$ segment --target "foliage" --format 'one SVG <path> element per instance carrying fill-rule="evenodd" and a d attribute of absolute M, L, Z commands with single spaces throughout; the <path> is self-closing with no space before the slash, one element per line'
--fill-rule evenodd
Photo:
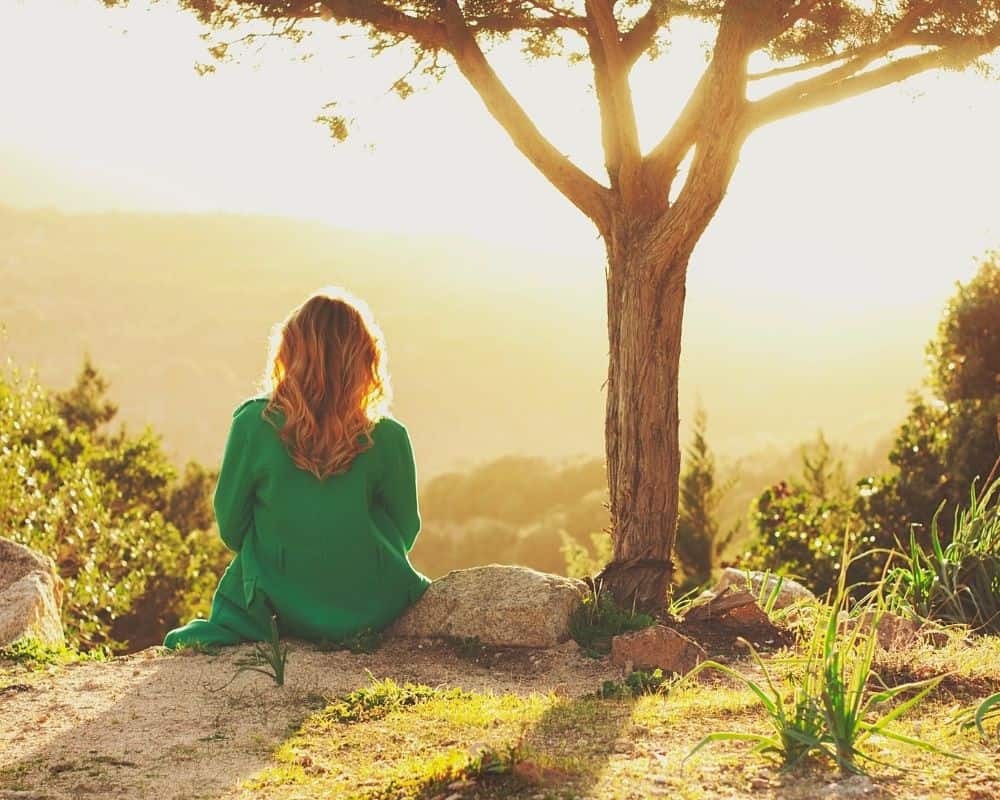
<path fill-rule="evenodd" d="M 672 678 L 664 676 L 662 669 L 657 668 L 650 672 L 638 670 L 631 671 L 624 681 L 605 680 L 600 689 L 596 690 L 596 695 L 603 699 L 619 699 L 638 696 L 664 693 L 672 683 Z"/>
<path fill-rule="evenodd" d="M 629 631 L 640 630 L 656 623 L 655 618 L 647 614 L 634 612 L 619 608 L 609 593 L 601 591 L 597 585 L 591 583 L 591 591 L 573 613 L 570 622 L 570 635 L 580 646 L 583 653 L 593 657 L 599 657 L 610 652 L 612 637 Z"/>
<path fill-rule="evenodd" d="M 975 482 L 971 488 L 968 508 L 956 508 L 950 543 L 943 545 L 938 524 L 943 504 L 932 519 L 930 548 L 926 549 L 918 543 L 915 533 L 911 531 L 909 553 L 903 557 L 906 565 L 894 568 L 890 574 L 890 583 L 896 587 L 898 601 L 911 607 L 919 616 L 945 622 L 964 624 L 983 632 L 1000 633 L 1000 479 L 996 481 L 978 498 Z"/>
<path fill-rule="evenodd" d="M 723 533 L 718 520 L 719 503 L 736 481 L 732 480 L 717 486 L 715 458 L 707 442 L 707 414 L 700 404 L 695 413 L 692 440 L 685 453 L 686 461 L 680 476 L 679 505 L 680 505 L 675 550 L 688 585 L 701 583 L 707 580 L 718 565 L 723 550 L 732 540 L 738 529 L 738 525 Z"/>
<path fill-rule="evenodd" d="M 253 652 L 249 657 L 240 659 L 236 661 L 238 668 L 233 680 L 244 672 L 249 671 L 257 672 L 272 678 L 277 686 L 284 686 L 285 671 L 290 650 L 287 644 L 281 645 L 277 616 L 272 615 L 270 623 L 270 634 L 266 643 L 255 642 Z"/>
<path fill-rule="evenodd" d="M 107 399 L 106 393 L 110 384 L 98 371 L 87 354 L 82 368 L 73 386 L 67 390 L 54 394 L 53 398 L 58 415 L 63 418 L 70 429 L 82 428 L 94 433 L 113 419 L 118 411 L 118 406 Z"/>
<path fill-rule="evenodd" d="M 58 401 L 34 380 L 8 365 L 0 374 L 0 529 L 7 536 L 53 558 L 65 583 L 63 622 L 70 645 L 80 648 L 138 646 L 158 642 L 169 627 L 206 604 L 227 558 L 208 532 L 182 532 L 166 518 L 176 473 L 162 450 L 159 439 L 148 429 L 135 436 L 122 431 L 112 434 L 91 426 L 108 417 L 92 410 L 114 408 L 100 396 L 108 384 L 88 362 L 72 391 L 62 393 Z M 83 420 L 73 428 L 66 420 Z M 72 404 L 78 401 L 84 406 L 79 412 Z"/>
<path fill-rule="evenodd" d="M 930 396 L 912 395 L 911 409 L 899 432 L 889 457 L 896 470 L 893 474 L 867 481 L 856 508 L 882 546 L 890 547 L 897 541 L 907 541 L 911 522 L 923 526 L 916 534 L 921 546 L 930 546 L 929 523 L 943 502 L 955 508 L 965 501 L 967 487 L 977 480 L 983 484 L 1000 455 L 1000 353 L 996 346 L 1000 304 L 1000 261 L 995 253 L 982 260 L 974 277 L 965 284 L 958 283 L 955 295 L 948 302 L 934 338 L 927 346 L 929 374 L 925 382 Z M 942 541 L 947 541 L 951 532 L 949 519 L 938 522 Z"/>
<path fill-rule="evenodd" d="M 73 663 L 80 661 L 102 661 L 110 658 L 110 651 L 104 648 L 95 648 L 87 652 L 81 652 L 65 645 L 45 644 L 32 637 L 25 637 L 0 648 L 0 661 L 8 661 L 19 664 L 31 670 L 46 666 Z"/>
<path fill-rule="evenodd" d="M 1000 266 L 995 255 L 982 262 L 973 280 L 959 287 L 945 310 L 935 339 L 928 344 L 930 398 L 913 393 L 909 413 L 899 428 L 889 455 L 892 473 L 860 478 L 852 492 L 837 481 L 844 473 L 821 434 L 813 455 L 803 451 L 801 480 L 780 483 L 762 492 L 752 515 L 756 539 L 746 563 L 757 568 L 773 567 L 784 574 L 801 576 L 814 591 L 823 591 L 833 586 L 839 566 L 837 556 L 846 533 L 849 546 L 868 548 L 869 555 L 852 563 L 851 585 L 877 580 L 892 550 L 913 537 L 915 546 L 928 553 L 933 550 L 931 526 L 943 547 L 952 539 L 952 521 L 941 519 L 930 525 L 943 502 L 957 508 L 965 499 L 968 485 L 989 475 L 1000 454 L 997 426 L 1000 409 L 1000 356 L 993 347 L 1000 310 Z"/>
<path fill-rule="evenodd" d="M 987 724 L 993 721 L 999 722 L 996 732 L 1000 734 L 1000 693 L 994 693 L 972 708 L 963 710 L 958 716 L 959 729 L 968 729 L 974 726 L 984 740 L 988 737 Z"/>
<path fill-rule="evenodd" d="M 975 277 L 965 285 L 959 283 L 955 294 L 948 303 L 943 317 L 939 323 L 936 337 L 928 346 L 927 351 L 932 367 L 930 383 L 935 395 L 946 403 L 957 403 L 969 401 L 989 401 L 997 396 L 1000 371 L 1000 283 L 1000 251 L 995 251 L 983 259 Z"/>
<path fill-rule="evenodd" d="M 879 681 L 873 667 L 878 639 L 872 633 L 885 609 L 883 604 L 873 602 L 867 612 L 871 618 L 870 628 L 854 624 L 846 634 L 841 631 L 841 612 L 846 610 L 849 595 L 846 580 L 851 559 L 845 545 L 841 555 L 842 565 L 831 604 L 817 616 L 801 667 L 789 694 L 749 642 L 745 643 L 763 678 L 762 683 L 716 661 L 702 662 L 685 680 L 706 669 L 720 671 L 744 683 L 754 694 L 765 710 L 774 732 L 770 735 L 746 733 L 714 732 L 704 737 L 689 753 L 688 758 L 710 742 L 729 740 L 753 741 L 757 751 L 776 754 L 786 768 L 794 766 L 811 755 L 825 755 L 837 763 L 844 772 L 864 772 L 859 764 L 860 759 L 875 760 L 861 751 L 861 745 L 873 735 L 888 738 L 931 752 L 952 755 L 925 741 L 896 732 L 889 725 L 923 701 L 945 676 L 874 690 L 872 684 Z"/>
<path fill-rule="evenodd" d="M 569 577 L 582 578 L 596 575 L 613 559 L 613 544 L 609 534 L 605 531 L 589 533 L 590 547 L 573 540 L 569 535 L 563 532 L 563 541 L 561 549 L 565 563 L 564 574 Z"/>
<path fill-rule="evenodd" d="M 859 532 L 863 527 L 857 516 L 849 506 L 837 499 L 824 500 L 812 494 L 802 485 L 782 482 L 765 490 L 756 501 L 752 516 L 756 537 L 754 544 L 744 560 L 744 567 L 761 570 L 772 569 L 779 574 L 800 579 L 818 595 L 835 586 L 841 566 L 840 556 L 845 539 L 851 548 L 870 544 Z M 875 573 L 876 566 L 871 559 L 861 559 L 851 565 L 851 583 L 858 583 L 871 579 Z"/>

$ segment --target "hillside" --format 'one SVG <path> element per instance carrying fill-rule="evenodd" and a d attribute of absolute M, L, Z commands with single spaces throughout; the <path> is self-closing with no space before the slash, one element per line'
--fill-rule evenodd
<path fill-rule="evenodd" d="M 261 373 L 269 328 L 310 291 L 326 282 L 344 285 L 369 300 L 387 336 L 396 391 L 396 414 L 410 426 L 423 477 L 511 453 L 557 457 L 601 454 L 606 353 L 602 264 L 546 253 L 530 253 L 469 240 L 351 232 L 303 221 L 225 215 L 65 214 L 0 208 L 0 323 L 7 329 L 1 351 L 22 366 L 36 366 L 45 386 L 68 385 L 87 351 L 112 380 L 112 393 L 129 425 L 152 424 L 178 459 L 218 460 L 231 408 L 252 390 Z M 712 445 L 724 457 L 744 456 L 762 447 L 788 447 L 822 428 L 835 439 L 866 448 L 901 419 L 906 391 L 920 380 L 923 344 L 933 331 L 933 316 L 908 312 L 888 327 L 872 312 L 824 321 L 804 330 L 792 317 L 783 322 L 781 299 L 748 305 L 744 297 L 701 283 L 694 274 L 689 291 L 681 391 L 682 419 L 687 420 L 697 393 L 708 407 Z"/>

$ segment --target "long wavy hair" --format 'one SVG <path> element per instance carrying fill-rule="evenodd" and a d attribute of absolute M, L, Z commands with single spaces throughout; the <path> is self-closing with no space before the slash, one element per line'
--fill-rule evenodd
<path fill-rule="evenodd" d="M 277 429 L 295 464 L 320 479 L 346 471 L 355 457 L 372 445 L 371 432 L 376 422 L 388 412 L 391 394 L 383 337 L 366 304 L 339 287 L 325 287 L 312 295 L 283 321 L 275 326 L 271 336 L 268 364 L 263 383 L 269 399 L 263 414 Z M 279 426 L 270 412 L 281 412 L 285 422 Z"/>

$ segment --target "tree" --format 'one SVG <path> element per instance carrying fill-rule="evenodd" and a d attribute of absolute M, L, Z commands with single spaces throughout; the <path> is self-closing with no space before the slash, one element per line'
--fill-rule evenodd
<path fill-rule="evenodd" d="M 862 515 L 871 525 L 905 542 L 912 522 L 921 526 L 922 544 L 929 546 L 929 525 L 936 509 L 945 501 L 950 509 L 939 518 L 940 526 L 946 538 L 950 533 L 953 509 L 967 504 L 971 485 L 975 481 L 981 492 L 1000 462 L 1000 278 L 1000 260 L 994 252 L 981 261 L 975 276 L 965 284 L 958 284 L 942 315 L 935 338 L 927 345 L 929 372 L 925 385 L 930 397 L 913 392 L 909 414 L 900 427 L 888 459 L 896 469 L 892 474 L 868 481 L 863 499 Z"/>
<path fill-rule="evenodd" d="M 729 482 L 717 486 L 715 458 L 707 442 L 707 414 L 700 404 L 696 409 L 691 443 L 686 450 L 686 463 L 680 478 L 680 506 L 676 545 L 676 553 L 688 582 L 702 582 L 710 577 L 712 572 L 718 565 L 723 550 L 737 532 L 738 525 L 724 534 L 720 530 L 718 515 L 719 502 L 733 484 Z"/>
<path fill-rule="evenodd" d="M 110 384 L 94 365 L 89 355 L 86 355 L 81 369 L 73 386 L 64 391 L 56 393 L 54 397 L 58 413 L 63 418 L 70 429 L 82 427 L 93 433 L 108 423 L 117 415 L 118 407 L 106 397 Z"/>
<path fill-rule="evenodd" d="M 231 58 L 233 43 L 275 36 L 302 41 L 312 24 L 327 22 L 366 30 L 375 55 L 401 44 L 413 48 L 413 68 L 393 86 L 402 97 L 412 92 L 414 76 L 438 77 L 451 66 L 458 69 L 525 157 L 595 225 L 605 244 L 609 348 L 605 432 L 614 556 L 601 575 L 618 603 L 650 610 L 663 605 L 670 580 L 678 511 L 679 448 L 677 386 L 687 263 L 725 195 L 743 144 L 754 131 L 774 121 L 871 91 L 935 68 L 963 68 L 977 63 L 1000 45 L 1000 0 L 620 0 L 177 0 L 208 26 L 213 56 Z M 486 55 L 490 48 L 510 38 L 518 42 L 526 58 L 588 59 L 592 67 L 606 175 L 599 181 L 578 167 L 545 137 L 498 76 Z M 638 60 L 670 49 L 662 33 L 678 18 L 694 19 L 716 30 L 707 66 L 672 126 L 650 151 L 641 152 L 628 75 Z M 772 78 L 784 85 L 756 100 L 747 99 L 747 85 Z M 337 139 L 346 136 L 347 121 L 331 112 L 322 116 Z M 763 51 L 775 66 L 762 72 L 749 72 L 750 55 Z M 129 0 L 102 0 L 110 6 Z"/>
<path fill-rule="evenodd" d="M 947 507 L 939 518 L 939 531 L 946 546 L 951 539 L 954 509 L 967 506 L 972 483 L 982 491 L 1000 457 L 997 424 L 1000 417 L 1000 350 L 996 333 L 1000 325 L 1000 267 L 994 254 L 983 261 L 973 279 L 959 286 L 944 311 L 934 340 L 928 344 L 929 373 L 924 383 L 928 394 L 911 393 L 909 413 L 897 430 L 889 458 L 893 469 L 889 474 L 861 478 L 853 497 L 843 480 L 844 468 L 821 433 L 816 443 L 802 449 L 802 480 L 781 483 L 764 491 L 756 502 L 753 518 L 757 539 L 747 561 L 752 566 L 769 568 L 803 577 L 814 590 L 824 591 L 835 583 L 845 534 L 852 548 L 868 554 L 851 563 L 849 584 L 877 581 L 893 547 L 907 552 L 911 529 L 922 547 L 930 550 L 930 521 L 943 502 Z"/>
<path fill-rule="evenodd" d="M 843 495 L 847 487 L 844 463 L 834 455 L 833 449 L 820 429 L 814 443 L 801 445 L 800 451 L 805 487 L 808 492 L 824 501 L 838 495 Z"/>

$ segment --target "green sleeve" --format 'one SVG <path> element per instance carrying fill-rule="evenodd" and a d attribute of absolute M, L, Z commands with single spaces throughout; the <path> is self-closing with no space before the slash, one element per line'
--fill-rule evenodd
<path fill-rule="evenodd" d="M 406 552 L 411 550 L 421 526 L 418 503 L 416 465 L 407 429 L 398 423 L 398 435 L 387 450 L 386 471 L 379 486 L 378 494 L 383 508 L 401 533 Z"/>
<path fill-rule="evenodd" d="M 236 410 L 226 443 L 223 460 L 214 496 L 214 508 L 221 539 L 229 549 L 239 552 L 246 534 L 252 525 L 255 476 L 250 439 L 250 433 L 254 424 L 254 416 L 258 413 L 256 405 L 244 404 Z"/>

